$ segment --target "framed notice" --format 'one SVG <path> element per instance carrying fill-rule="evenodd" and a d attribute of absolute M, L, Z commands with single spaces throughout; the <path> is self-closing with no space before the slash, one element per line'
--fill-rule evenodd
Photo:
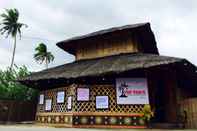
<path fill-rule="evenodd" d="M 67 99 L 67 109 L 72 109 L 72 96 L 69 96 Z"/>
<path fill-rule="evenodd" d="M 39 99 L 39 104 L 44 104 L 44 94 L 40 94 Z"/>
<path fill-rule="evenodd" d="M 108 96 L 96 96 L 96 109 L 107 109 L 109 105 L 109 100 Z"/>
<path fill-rule="evenodd" d="M 89 88 L 77 88 L 77 101 L 89 101 Z"/>
<path fill-rule="evenodd" d="M 45 102 L 45 109 L 46 111 L 50 111 L 52 107 L 52 99 L 46 99 Z"/>
<path fill-rule="evenodd" d="M 65 92 L 64 91 L 60 91 L 58 92 L 57 93 L 57 103 L 64 103 L 65 96 Z"/>
<path fill-rule="evenodd" d="M 149 104 L 148 90 L 147 83 L 147 79 L 145 78 L 118 78 L 120 79 L 116 79 L 116 90 L 117 100 L 117 104 Z"/>

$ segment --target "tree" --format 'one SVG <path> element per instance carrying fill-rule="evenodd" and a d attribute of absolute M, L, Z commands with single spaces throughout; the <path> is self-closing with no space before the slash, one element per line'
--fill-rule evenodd
<path fill-rule="evenodd" d="M 39 64 L 43 64 L 44 61 L 45 63 L 46 68 L 48 68 L 48 64 L 54 60 L 54 57 L 52 53 L 50 52 L 48 52 L 47 47 L 44 43 L 40 43 L 35 49 L 36 54 L 35 52 L 34 57 L 34 58 Z"/>
<path fill-rule="evenodd" d="M 30 73 L 25 66 L 19 67 L 15 65 L 11 71 L 8 67 L 8 69 L 3 71 L 4 70 L 0 70 L 0 100 L 10 100 L 27 101 L 31 100 L 33 101 L 37 100 L 38 91 L 31 88 L 29 88 L 24 85 L 23 85 L 15 81 L 19 78 L 24 77 L 30 74 Z"/>
<path fill-rule="evenodd" d="M 11 69 L 13 68 L 15 55 L 16 45 L 16 38 L 18 33 L 21 39 L 21 29 L 23 26 L 27 27 L 27 25 L 22 23 L 18 22 L 19 17 L 19 13 L 17 9 L 7 9 L 6 8 L 5 13 L 1 14 L 2 20 L 3 21 L 0 25 L 2 25 L 2 28 L 0 29 L 0 33 L 3 34 L 7 33 L 6 34 L 6 38 L 10 35 L 14 40 L 14 47 L 12 57 L 10 68 Z"/>

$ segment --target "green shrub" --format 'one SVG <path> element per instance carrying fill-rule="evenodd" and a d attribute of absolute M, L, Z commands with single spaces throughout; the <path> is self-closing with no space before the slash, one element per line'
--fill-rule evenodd
<path fill-rule="evenodd" d="M 144 119 L 146 123 L 149 123 L 151 118 L 154 117 L 154 113 L 151 109 L 151 106 L 149 105 L 145 105 L 142 111 L 143 115 L 143 119 Z"/>
<path fill-rule="evenodd" d="M 19 67 L 15 65 L 16 66 L 12 69 L 8 68 L 5 70 L 0 70 L 0 100 L 17 100 L 21 101 L 36 100 L 37 98 L 38 91 L 27 87 L 17 82 L 17 78 L 26 76 L 30 74 L 30 73 L 25 66 Z"/>

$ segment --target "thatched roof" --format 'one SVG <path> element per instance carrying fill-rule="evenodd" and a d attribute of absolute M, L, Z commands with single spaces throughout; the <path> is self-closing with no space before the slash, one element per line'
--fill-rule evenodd
<path fill-rule="evenodd" d="M 57 46 L 66 51 L 70 53 L 75 55 L 76 49 L 79 43 L 80 45 L 88 42 L 85 40 L 90 40 L 94 41 L 90 43 L 94 44 L 96 40 L 97 41 L 105 39 L 111 39 L 113 38 L 109 38 L 114 34 L 116 33 L 120 34 L 121 38 L 123 36 L 129 35 L 127 36 L 130 37 L 130 33 L 135 33 L 139 38 L 141 42 L 142 43 L 140 43 L 144 50 L 144 53 L 147 53 L 158 54 L 158 50 L 156 44 L 155 38 L 150 26 L 150 23 L 146 22 L 148 23 L 142 23 L 127 25 L 119 27 L 115 27 L 98 31 L 84 35 L 75 37 L 65 40 L 61 41 L 57 43 Z M 115 37 L 115 38 L 112 39 L 119 39 L 120 38 Z"/>
<path fill-rule="evenodd" d="M 136 53 L 138 54 L 123 54 L 111 56 L 109 56 L 101 58 L 97 58 L 88 60 L 84 60 L 76 61 L 72 63 L 66 64 L 49 69 L 34 73 L 24 78 L 19 79 L 22 81 L 26 81 L 26 80 L 30 81 L 34 81 L 48 79 L 57 79 L 62 78 L 69 79 L 74 78 L 85 77 L 98 76 L 108 74 L 119 73 L 136 69 L 142 69 L 152 67 L 174 63 L 183 61 L 185 59 L 176 58 L 172 57 L 162 56 L 150 54 L 140 54 Z"/>

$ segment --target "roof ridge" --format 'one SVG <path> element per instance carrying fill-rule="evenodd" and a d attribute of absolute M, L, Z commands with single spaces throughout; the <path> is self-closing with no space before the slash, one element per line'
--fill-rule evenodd
<path fill-rule="evenodd" d="M 147 25 L 150 25 L 150 22 L 145 22 L 141 23 L 129 24 L 126 25 L 114 27 L 104 29 L 91 32 L 84 35 L 75 36 L 65 40 L 58 42 L 57 45 L 63 42 L 63 43 L 71 41 L 78 39 L 83 39 L 88 37 L 92 37 L 92 36 L 104 34 L 112 32 L 116 30 L 122 30 L 126 29 L 135 28 Z"/>

